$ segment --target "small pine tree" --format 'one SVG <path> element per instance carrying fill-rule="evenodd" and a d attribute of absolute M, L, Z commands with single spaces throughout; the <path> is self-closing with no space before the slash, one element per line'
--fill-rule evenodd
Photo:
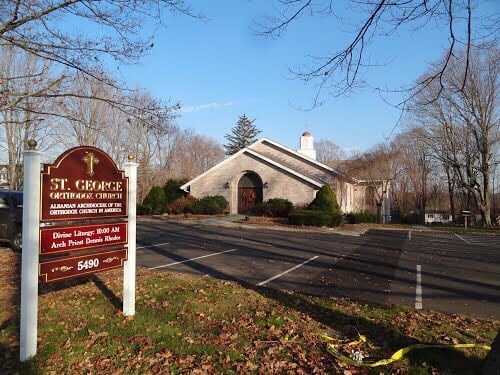
<path fill-rule="evenodd" d="M 232 155 L 251 144 L 256 140 L 256 136 L 262 132 L 256 128 L 254 124 L 255 119 L 250 121 L 244 113 L 241 117 L 240 115 L 236 126 L 231 129 L 231 134 L 224 135 L 228 142 L 224 147 L 227 155 Z"/>
<path fill-rule="evenodd" d="M 326 184 L 317 192 L 316 197 L 309 206 L 309 210 L 314 210 L 323 211 L 334 214 L 335 213 L 340 213 L 340 207 L 337 201 L 335 192 L 332 189 L 329 184 Z"/>
<path fill-rule="evenodd" d="M 163 214 L 166 209 L 166 200 L 165 193 L 163 188 L 157 186 L 153 186 L 148 194 L 143 201 L 143 206 L 147 206 L 151 208 L 153 214 Z"/>
<path fill-rule="evenodd" d="M 165 194 L 165 201 L 167 205 L 173 202 L 184 195 L 180 187 L 188 181 L 187 179 L 169 179 L 165 184 L 163 187 Z"/>

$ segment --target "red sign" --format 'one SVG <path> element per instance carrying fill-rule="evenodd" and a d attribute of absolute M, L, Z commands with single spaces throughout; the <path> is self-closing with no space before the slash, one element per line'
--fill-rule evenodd
<path fill-rule="evenodd" d="M 121 249 L 99 253 L 68 257 L 45 261 L 40 262 L 39 267 L 40 282 L 45 283 L 62 280 L 98 272 L 122 267 L 125 260 L 127 260 L 127 249 Z"/>
<path fill-rule="evenodd" d="M 127 202 L 128 180 L 108 155 L 98 148 L 87 146 L 71 148 L 59 156 L 53 165 L 45 165 L 41 177 L 42 192 L 41 197 L 41 221 L 65 221 L 96 218 L 127 217 Z"/>
<path fill-rule="evenodd" d="M 127 243 L 127 222 L 120 222 L 118 223 L 113 223 L 90 225 L 69 226 L 46 228 L 40 229 L 40 254 L 46 254 L 78 250 L 95 248 L 112 245 L 123 244 Z"/>

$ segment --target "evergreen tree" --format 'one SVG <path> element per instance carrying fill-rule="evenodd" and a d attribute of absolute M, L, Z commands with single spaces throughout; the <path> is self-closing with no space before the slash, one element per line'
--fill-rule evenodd
<path fill-rule="evenodd" d="M 323 211 L 334 214 L 337 213 L 341 213 L 340 207 L 337 201 L 336 194 L 328 184 L 324 184 L 317 193 L 315 199 L 311 202 L 309 206 L 309 210 Z"/>
<path fill-rule="evenodd" d="M 231 134 L 226 134 L 225 137 L 229 142 L 224 146 L 227 155 L 232 155 L 251 144 L 256 140 L 256 136 L 262 132 L 256 128 L 254 124 L 255 119 L 250 121 L 244 113 L 241 117 L 240 115 L 236 126 L 231 129 Z"/>

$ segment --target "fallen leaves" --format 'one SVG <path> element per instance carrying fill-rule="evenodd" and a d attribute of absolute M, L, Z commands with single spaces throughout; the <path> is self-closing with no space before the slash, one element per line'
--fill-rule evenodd
<path fill-rule="evenodd" d="M 111 292 L 118 299 L 122 298 L 122 272 L 118 270 L 99 274 L 99 278 L 109 291 L 106 296 L 95 282 L 82 279 L 62 285 L 44 287 L 39 300 L 39 367 L 46 373 L 167 373 L 173 372 L 199 374 L 231 373 L 344 374 L 366 374 L 366 370 L 346 365 L 326 352 L 325 342 L 317 334 L 326 331 L 345 345 L 341 349 L 349 353 L 352 349 L 375 359 L 393 351 L 399 342 L 423 340 L 422 332 L 430 333 L 432 339 L 445 343 L 456 343 L 464 333 L 480 342 L 488 342 L 484 332 L 498 330 L 498 323 L 425 311 L 419 312 L 391 307 L 383 308 L 370 306 L 344 298 L 323 298 L 278 292 L 267 297 L 241 287 L 233 282 L 193 277 L 165 272 L 161 274 L 138 269 L 136 317 L 127 317 L 108 299 Z M 7 271 L 0 275 L 0 282 L 11 287 L 0 289 L 1 341 L 8 349 L 0 353 L 0 366 L 5 373 L 17 367 L 19 344 L 17 339 L 18 325 L 18 309 L 16 293 L 19 281 L 15 269 L 20 257 L 10 254 L 0 254 L 0 265 Z M 346 345 L 359 331 L 366 334 L 375 345 L 372 349 L 361 345 Z M 399 367 L 391 367 L 387 372 L 404 373 Z M 423 368 L 434 371 L 427 363 Z"/>

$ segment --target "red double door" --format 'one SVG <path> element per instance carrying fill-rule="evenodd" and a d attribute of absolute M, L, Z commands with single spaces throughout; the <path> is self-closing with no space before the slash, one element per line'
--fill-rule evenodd
<path fill-rule="evenodd" d="M 240 213 L 247 213 L 252 211 L 261 200 L 260 194 L 259 193 L 259 189 L 255 188 L 239 188 L 238 211 Z"/>

